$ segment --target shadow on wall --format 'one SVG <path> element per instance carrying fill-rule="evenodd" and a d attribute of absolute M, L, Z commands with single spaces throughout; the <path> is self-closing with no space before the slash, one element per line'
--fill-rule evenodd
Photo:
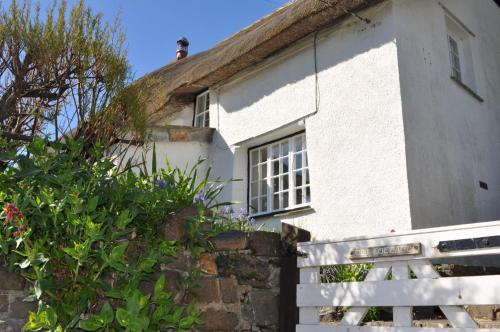
<path fill-rule="evenodd" d="M 255 105 L 281 90 L 290 89 L 291 93 L 305 87 L 299 84 L 307 78 L 352 59 L 358 55 L 380 47 L 389 43 L 394 43 L 395 32 L 390 30 L 392 25 L 382 22 L 378 12 L 388 8 L 386 3 L 367 11 L 364 15 L 372 20 L 372 23 L 367 24 L 356 19 L 350 19 L 341 26 L 327 32 L 328 27 L 313 36 L 305 49 L 284 59 L 272 64 L 253 75 L 249 76 L 222 92 L 219 103 L 222 109 L 229 113 L 238 112 Z M 315 86 L 306 87 L 309 96 L 315 96 Z M 279 107 L 287 108 L 286 99 L 280 99 Z M 371 67 L 368 63 L 362 70 L 371 71 Z M 383 32 L 379 33 L 382 28 Z"/>

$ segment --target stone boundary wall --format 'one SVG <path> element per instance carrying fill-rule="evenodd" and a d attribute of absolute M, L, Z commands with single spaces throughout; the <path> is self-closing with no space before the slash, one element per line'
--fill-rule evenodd
<path fill-rule="evenodd" d="M 194 303 L 200 310 L 204 324 L 196 327 L 195 331 L 256 331 L 267 332 L 279 330 L 280 257 L 281 245 L 280 234 L 265 232 L 246 233 L 237 231 L 221 233 L 210 240 L 214 249 L 210 252 L 202 253 L 199 259 L 194 259 L 188 251 L 181 252 L 173 262 L 161 265 L 159 273 L 164 274 L 166 281 L 165 289 L 174 294 L 175 301 L 179 303 Z M 36 311 L 36 303 L 22 302 L 28 294 L 28 286 L 20 275 L 8 272 L 7 268 L 0 267 L 0 331 L 7 332 L 21 331 L 30 311 Z M 179 281 L 186 277 L 188 271 L 198 267 L 201 272 L 198 284 L 187 293 L 179 291 Z M 171 222 L 164 224 L 172 234 L 165 234 L 166 238 L 181 236 L 182 230 L 175 227 L 184 225 Z M 142 292 L 152 292 L 154 283 L 143 282 L 140 286 Z"/>
<path fill-rule="evenodd" d="M 162 265 L 161 270 L 166 275 L 167 283 L 167 289 L 175 291 L 175 281 L 182 277 L 186 270 L 195 267 L 199 267 L 201 272 L 199 283 L 188 296 L 188 302 L 194 301 L 201 312 L 201 318 L 205 323 L 197 327 L 196 331 L 279 331 L 280 251 L 281 245 L 280 234 L 264 232 L 247 233 L 236 231 L 222 233 L 211 239 L 215 252 L 201 254 L 200 261 L 194 261 L 188 252 L 179 255 L 176 261 Z"/>

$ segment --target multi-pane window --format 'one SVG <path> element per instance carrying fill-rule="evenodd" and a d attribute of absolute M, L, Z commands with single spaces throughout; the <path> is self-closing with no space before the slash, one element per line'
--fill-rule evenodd
<path fill-rule="evenodd" d="M 461 75 L 460 57 L 459 52 L 459 47 L 457 42 L 452 36 L 448 35 L 448 41 L 449 51 L 451 70 L 451 76 L 456 79 L 460 81 L 462 80 Z"/>
<path fill-rule="evenodd" d="M 209 93 L 208 91 L 201 94 L 196 97 L 195 109 L 194 126 L 197 127 L 209 127 L 210 123 L 209 122 L 209 108 L 210 104 Z"/>
<path fill-rule="evenodd" d="M 249 185 L 250 210 L 253 215 L 262 214 L 294 208 L 309 205 L 311 200 L 310 183 L 305 134 L 300 134 L 256 148 L 250 150 L 250 187 Z"/>

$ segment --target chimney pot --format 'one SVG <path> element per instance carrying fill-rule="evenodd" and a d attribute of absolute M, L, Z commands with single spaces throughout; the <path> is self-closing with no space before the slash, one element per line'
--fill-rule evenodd
<path fill-rule="evenodd" d="M 176 58 L 178 60 L 185 58 L 188 54 L 188 50 L 189 42 L 184 36 L 177 41 Z"/>

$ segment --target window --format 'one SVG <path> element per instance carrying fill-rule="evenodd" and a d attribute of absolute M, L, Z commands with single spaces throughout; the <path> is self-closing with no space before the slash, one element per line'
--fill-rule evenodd
<path fill-rule="evenodd" d="M 455 81 L 471 90 L 475 90 L 475 78 L 473 69 L 472 48 L 472 40 L 474 36 L 468 28 L 450 13 L 446 13 L 445 18 L 447 33 L 447 39 L 450 67 L 450 75 Z"/>
<path fill-rule="evenodd" d="M 308 206 L 311 200 L 309 170 L 307 157 L 306 140 L 306 134 L 302 133 L 260 147 L 254 148 L 249 151 L 250 165 L 249 185 L 250 211 L 252 215 L 264 214 L 291 209 L 304 206 Z"/>
<path fill-rule="evenodd" d="M 460 81 L 462 80 L 461 77 L 460 61 L 458 45 L 457 42 L 452 36 L 448 35 L 449 49 L 451 68 L 451 76 L 456 79 Z"/>
<path fill-rule="evenodd" d="M 210 105 L 209 92 L 207 91 L 196 97 L 195 109 L 194 124 L 195 127 L 210 127 L 209 118 L 209 107 Z"/>

